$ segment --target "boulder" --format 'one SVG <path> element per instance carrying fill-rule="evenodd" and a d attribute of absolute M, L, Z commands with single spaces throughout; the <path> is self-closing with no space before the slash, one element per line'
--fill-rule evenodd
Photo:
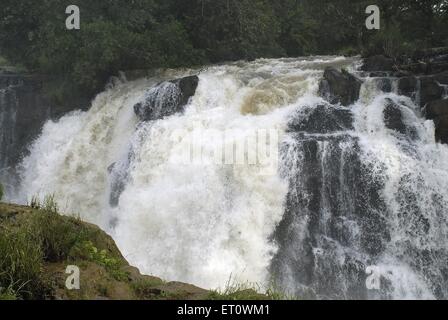
<path fill-rule="evenodd" d="M 398 94 L 407 96 L 408 97 L 413 97 L 415 93 L 417 90 L 417 78 L 412 76 L 408 77 L 404 77 L 399 79 L 398 82 Z"/>
<path fill-rule="evenodd" d="M 325 99 L 332 104 L 340 103 L 344 106 L 348 106 L 352 104 L 358 100 L 362 81 L 353 75 L 348 72 L 344 70 L 340 71 L 332 67 L 327 67 L 324 73 L 324 76 L 320 83 L 319 88 L 319 94 Z"/>
<path fill-rule="evenodd" d="M 443 85 L 448 85 L 448 71 L 440 73 L 439 73 L 432 76 L 434 80 Z"/>
<path fill-rule="evenodd" d="M 425 105 L 424 112 L 426 118 L 434 120 L 435 128 L 435 135 L 438 142 L 444 143 L 448 143 L 448 99 L 442 99 L 438 100 L 432 101 Z"/>
<path fill-rule="evenodd" d="M 416 77 L 413 76 L 400 78 L 398 81 L 398 94 L 407 96 L 416 99 L 418 93 L 420 97 L 420 106 L 423 107 L 429 102 L 441 99 L 444 93 L 444 88 L 440 84 L 448 83 L 448 73 L 440 73 L 442 74 L 428 76 Z"/>
<path fill-rule="evenodd" d="M 386 57 L 382 55 L 375 55 L 364 59 L 364 63 L 362 67 L 361 66 L 361 70 L 373 72 L 374 71 L 393 71 L 394 69 L 394 60 L 391 58 Z"/>
<path fill-rule="evenodd" d="M 444 92 L 444 88 L 440 85 L 439 84 L 437 80 L 434 76 L 427 76 L 419 78 L 421 82 L 420 87 L 420 103 L 421 107 L 423 107 L 428 103 L 432 101 L 441 99 L 443 96 Z"/>
<path fill-rule="evenodd" d="M 436 117 L 434 121 L 436 130 L 435 131 L 436 140 L 439 142 L 443 143 L 448 144 L 448 115 L 442 115 L 444 116 Z"/>
<path fill-rule="evenodd" d="M 414 60 L 429 59 L 429 58 L 436 59 L 440 56 L 448 55 L 448 47 L 440 47 L 436 48 L 433 48 L 418 50 L 414 52 L 413 58 Z"/>
<path fill-rule="evenodd" d="M 425 116 L 428 119 L 434 119 L 441 116 L 448 116 L 448 99 L 440 99 L 442 100 L 438 100 L 432 101 L 427 104 L 426 105 L 424 110 Z"/>
<path fill-rule="evenodd" d="M 407 133 L 407 128 L 403 120 L 402 113 L 400 107 L 391 100 L 390 99 L 386 99 L 386 105 L 383 112 L 384 118 L 384 120 L 386 127 L 392 130 L 396 131 L 400 133 L 405 134 Z"/>
<path fill-rule="evenodd" d="M 292 117 L 288 124 L 288 131 L 297 133 L 302 132 L 309 134 L 326 134 L 341 131 L 353 130 L 353 115 L 350 109 L 329 105 L 320 105 L 313 107 L 303 107 L 295 114 Z"/>
<path fill-rule="evenodd" d="M 416 126 L 413 122 L 406 121 L 406 110 L 408 107 L 404 105 L 400 105 L 391 100 L 388 97 L 385 101 L 385 107 L 383 111 L 384 122 L 386 127 L 387 128 L 396 132 L 400 134 L 405 138 L 412 141 L 419 140 L 420 136 L 418 130 Z"/>
<path fill-rule="evenodd" d="M 377 88 L 383 92 L 388 93 L 390 93 L 392 90 L 392 80 L 389 78 L 385 77 L 383 78 L 379 78 L 376 80 L 377 86 Z"/>
<path fill-rule="evenodd" d="M 147 121 L 160 119 L 169 116 L 173 115 L 179 112 L 183 112 L 184 107 L 195 93 L 200 79 L 196 76 L 190 76 L 179 79 L 163 82 L 148 90 L 145 95 L 143 100 L 135 105 L 134 108 L 135 113 L 141 121 Z"/>

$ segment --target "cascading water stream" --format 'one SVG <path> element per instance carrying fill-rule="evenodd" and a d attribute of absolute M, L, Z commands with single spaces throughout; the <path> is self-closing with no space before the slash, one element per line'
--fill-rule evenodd
<path fill-rule="evenodd" d="M 17 108 L 17 97 L 14 88 L 21 84 L 13 82 L 14 83 L 7 83 L 4 85 L 0 85 L 0 159 L 0 179 L 4 184 L 5 191 L 8 195 L 12 188 L 11 184 L 13 172 L 11 161 L 7 156 L 13 153 L 15 132 L 14 133 L 15 128 Z"/>
<path fill-rule="evenodd" d="M 55 122 L 48 122 L 21 165 L 21 190 L 16 201 L 25 202 L 35 195 L 54 194 L 63 211 L 78 214 L 84 219 L 99 225 L 111 234 L 127 259 L 145 273 L 192 283 L 208 288 L 223 287 L 231 276 L 235 281 L 267 284 L 272 280 L 288 293 L 319 298 L 448 298 L 447 267 L 448 147 L 435 143 L 433 123 L 422 119 L 414 101 L 398 95 L 392 79 L 364 78 L 360 100 L 349 108 L 329 104 L 317 95 L 319 81 L 326 66 L 344 67 L 354 70 L 359 60 L 335 57 L 315 57 L 303 59 L 262 60 L 209 67 L 199 72 L 199 86 L 183 112 L 144 122 L 138 121 L 133 108 L 147 93 L 147 89 L 156 86 L 160 81 L 181 77 L 196 71 L 168 72 L 155 78 L 117 84 L 97 97 L 88 112 L 74 112 Z M 276 130 L 280 143 L 279 165 L 273 173 L 263 175 L 264 164 L 217 164 L 210 151 L 218 145 L 247 142 L 251 132 Z M 381 291 L 367 290 L 365 283 L 367 266 L 374 266 L 381 275 Z M 178 161 L 193 142 L 206 151 L 200 162 L 182 163 Z M 182 132 L 173 138 L 172 132 Z M 173 92 L 171 84 L 166 92 Z"/>

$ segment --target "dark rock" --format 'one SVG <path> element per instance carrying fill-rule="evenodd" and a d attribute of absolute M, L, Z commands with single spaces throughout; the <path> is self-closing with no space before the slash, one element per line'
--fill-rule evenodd
<path fill-rule="evenodd" d="M 432 60 L 431 58 L 431 63 L 448 63 L 448 54 L 443 54 L 445 55 L 441 55 L 434 57 Z"/>
<path fill-rule="evenodd" d="M 389 78 L 379 78 L 375 81 L 377 81 L 377 85 L 378 89 L 382 91 L 383 92 L 388 93 L 392 91 L 392 80 Z"/>
<path fill-rule="evenodd" d="M 289 131 L 292 132 L 305 132 L 309 134 L 320 133 L 318 134 L 323 134 L 349 130 L 353 130 L 353 115 L 350 109 L 328 105 L 321 105 L 314 107 L 305 107 L 301 109 L 294 115 L 288 125 Z"/>
<path fill-rule="evenodd" d="M 427 104 L 424 109 L 425 118 L 434 120 L 436 141 L 443 143 L 448 143 L 448 99 L 442 99 L 438 100 L 432 101 Z"/>
<path fill-rule="evenodd" d="M 361 84 L 361 80 L 344 70 L 340 71 L 332 67 L 327 67 L 324 73 L 323 81 L 322 79 L 319 86 L 319 94 L 332 104 L 340 103 L 344 106 L 348 106 L 352 104 L 358 100 L 360 92 Z"/>
<path fill-rule="evenodd" d="M 403 77 L 405 78 L 400 78 L 398 81 L 398 94 L 403 95 L 410 97 L 414 97 L 417 90 L 417 78 L 415 77 Z"/>
<path fill-rule="evenodd" d="M 405 118 L 404 112 L 408 107 L 404 105 L 399 105 L 390 99 L 388 97 L 385 101 L 385 107 L 383 111 L 384 120 L 385 126 L 389 129 L 401 134 L 408 140 L 418 140 L 419 136 L 418 131 L 414 123 L 406 123 Z M 412 152 L 408 148 L 405 152 Z"/>
<path fill-rule="evenodd" d="M 424 107 L 427 103 L 432 101 L 441 99 L 444 93 L 444 89 L 441 85 L 448 84 L 448 72 L 434 75 L 415 77 L 413 76 L 400 78 L 398 81 L 398 94 L 407 96 L 415 100 L 419 97 L 419 101 L 415 101 L 422 107 Z"/>
<path fill-rule="evenodd" d="M 368 73 L 370 77 L 388 77 L 390 73 L 391 72 L 378 71 L 374 71 L 376 72 L 372 72 Z"/>
<path fill-rule="evenodd" d="M 404 65 L 400 65 L 399 67 L 400 71 L 405 72 L 407 72 L 414 75 L 418 75 L 427 74 L 431 73 L 431 66 L 429 62 L 425 62 L 419 61 L 415 63 Z"/>
<path fill-rule="evenodd" d="M 393 73 L 392 72 L 392 76 L 399 78 L 405 77 L 409 77 L 412 76 L 412 73 L 407 71 L 401 70 L 398 71 Z"/>
<path fill-rule="evenodd" d="M 180 104 L 187 104 L 190 97 L 194 96 L 199 83 L 199 79 L 198 76 L 188 76 L 190 77 L 185 77 L 171 82 L 177 85 L 178 85 L 182 94 Z"/>
<path fill-rule="evenodd" d="M 439 73 L 443 72 L 448 71 L 448 62 L 434 62 L 430 64 L 430 72 L 433 73 Z"/>
<path fill-rule="evenodd" d="M 142 121 L 147 121 L 160 119 L 183 111 L 183 109 L 190 99 L 195 93 L 200 79 L 196 76 L 190 76 L 184 78 L 163 82 L 147 91 L 144 101 L 137 103 L 134 107 L 135 114 Z"/>
<path fill-rule="evenodd" d="M 441 72 L 443 73 L 434 74 L 432 77 L 434 80 L 443 85 L 448 85 L 448 72 Z"/>
<path fill-rule="evenodd" d="M 384 185 L 383 175 L 373 172 L 372 168 L 364 164 L 362 158 L 362 149 L 359 145 L 357 138 L 346 133 L 327 135 L 314 135 L 308 136 L 297 133 L 290 133 L 290 139 L 287 139 L 281 149 L 284 156 L 284 164 L 288 169 L 289 188 L 285 203 L 285 213 L 274 234 L 274 238 L 279 245 L 279 249 L 273 259 L 271 266 L 271 273 L 276 282 L 285 287 L 292 282 L 298 284 L 294 293 L 298 296 L 312 295 L 325 299 L 367 299 L 368 291 L 365 286 L 365 266 L 370 265 L 372 260 L 383 253 L 390 238 L 388 225 L 385 218 L 388 211 L 381 195 L 381 191 Z M 355 252 L 367 253 L 370 257 L 366 259 Z"/>
<path fill-rule="evenodd" d="M 440 47 L 436 48 L 431 48 L 420 50 L 415 51 L 413 58 L 415 60 L 427 59 L 445 55 L 448 55 L 448 47 Z"/>
<path fill-rule="evenodd" d="M 404 122 L 403 123 L 402 113 L 400 107 L 394 103 L 389 99 L 387 99 L 387 103 L 385 108 L 383 112 L 384 116 L 384 119 L 386 127 L 392 130 L 394 130 L 400 133 L 405 134 L 407 133 L 407 128 Z"/>
<path fill-rule="evenodd" d="M 362 67 L 361 66 L 361 70 L 366 71 L 393 71 L 394 69 L 394 60 L 391 58 L 386 57 L 382 55 L 375 55 L 377 56 L 372 56 L 365 59 L 364 58 L 364 63 Z"/>
<path fill-rule="evenodd" d="M 448 144 L 448 115 L 442 115 L 444 116 L 437 117 L 434 121 L 436 129 L 435 132 L 436 137 L 436 141 L 443 143 Z"/>
<path fill-rule="evenodd" d="M 437 100 L 430 102 L 426 105 L 424 110 L 425 112 L 425 117 L 428 119 L 433 119 L 437 117 L 442 116 L 448 115 L 448 99 L 444 99 L 442 100 Z"/>
<path fill-rule="evenodd" d="M 444 93 L 444 90 L 442 86 L 440 86 L 436 78 L 437 77 L 431 76 L 420 77 L 421 84 L 420 85 L 420 103 L 421 107 L 424 107 L 428 102 L 441 99 Z"/>

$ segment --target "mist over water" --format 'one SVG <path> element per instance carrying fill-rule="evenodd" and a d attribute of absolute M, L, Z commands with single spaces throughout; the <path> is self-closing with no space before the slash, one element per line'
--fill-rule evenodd
<path fill-rule="evenodd" d="M 349 108 L 329 105 L 317 95 L 319 81 L 327 65 L 355 70 L 359 60 L 339 57 L 314 57 L 296 59 L 260 60 L 208 67 L 202 70 L 168 71 L 157 77 L 130 82 L 120 81 L 97 97 L 89 111 L 68 114 L 56 122 L 48 121 L 20 166 L 21 185 L 18 197 L 9 199 L 25 203 L 33 196 L 54 195 L 62 211 L 80 215 L 85 220 L 97 224 L 111 234 L 126 258 L 143 272 L 208 288 L 223 287 L 231 276 L 236 282 L 253 282 L 265 285 L 274 282 L 289 293 L 320 298 L 425 298 L 448 298 L 448 218 L 448 147 L 434 142 L 434 125 L 419 115 L 417 91 L 414 101 L 394 92 L 384 93 L 380 89 L 382 79 L 365 77 L 359 101 Z M 173 139 L 172 132 L 179 131 L 193 134 L 197 128 L 216 131 L 235 130 L 234 140 L 247 141 L 248 133 L 260 130 L 277 130 L 280 140 L 278 169 L 272 174 L 262 175 L 263 164 L 216 164 L 207 152 L 201 163 L 181 164 L 177 161 L 191 141 L 190 135 Z M 161 81 L 198 73 L 200 85 L 183 113 L 148 122 L 139 122 L 132 107 L 144 97 L 147 90 Z M 365 286 L 365 268 L 374 265 L 382 277 L 381 291 L 368 291 Z M 388 128 L 383 112 L 391 105 L 400 110 L 403 122 L 398 131 Z M 200 143 L 205 151 L 227 142 L 218 136 L 201 136 Z"/>

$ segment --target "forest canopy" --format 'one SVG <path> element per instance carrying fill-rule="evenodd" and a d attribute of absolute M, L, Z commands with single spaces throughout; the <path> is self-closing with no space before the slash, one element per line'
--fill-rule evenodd
<path fill-rule="evenodd" d="M 232 60 L 306 55 L 313 54 L 333 54 L 384 53 L 392 55 L 417 48 L 444 46 L 448 45 L 448 1 L 434 0 L 374 0 L 381 10 L 381 29 L 368 31 L 365 26 L 366 8 L 373 1 L 339 0 L 334 1 L 318 0 L 126 0 L 2 0 L 0 11 L 0 55 L 8 59 L 11 63 L 24 65 L 29 71 L 58 76 L 75 85 L 82 90 L 93 93 L 98 91 L 109 77 L 121 70 L 190 66 Z M 81 29 L 69 31 L 65 25 L 67 6 L 73 4 L 79 6 L 81 13 Z"/>

